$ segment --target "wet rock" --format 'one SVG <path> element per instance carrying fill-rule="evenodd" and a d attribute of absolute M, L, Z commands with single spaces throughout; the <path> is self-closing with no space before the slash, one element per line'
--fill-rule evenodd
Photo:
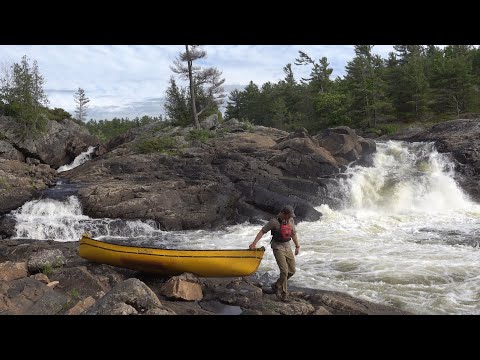
<path fill-rule="evenodd" d="M 262 315 L 262 312 L 258 310 L 247 309 L 245 310 L 240 314 L 243 315 Z"/>
<path fill-rule="evenodd" d="M 201 301 L 200 306 L 204 309 L 217 315 L 238 315 L 242 314 L 242 310 L 239 306 L 235 306 L 227 305 L 215 300 L 210 300 L 212 301 Z"/>
<path fill-rule="evenodd" d="M 360 147 L 357 151 L 362 155 L 360 156 L 366 156 L 376 152 L 376 144 L 374 140 L 370 139 L 365 139 L 361 137 L 358 138 L 358 143 Z"/>
<path fill-rule="evenodd" d="M 196 302 L 171 301 L 166 300 L 162 300 L 162 304 L 164 308 L 168 309 L 178 315 L 213 315 L 213 313 L 204 309 Z"/>
<path fill-rule="evenodd" d="M 264 315 L 307 315 L 312 314 L 315 310 L 314 306 L 307 301 L 299 298 L 291 297 L 288 302 L 280 301 L 282 300 L 277 299 L 275 295 L 266 295 L 260 300 L 252 301 L 248 307 L 249 309 L 261 312 Z"/>
<path fill-rule="evenodd" d="M 381 315 L 385 314 L 390 315 L 394 315 L 409 314 L 409 313 L 394 307 L 374 303 L 356 298 L 350 295 L 338 292 L 309 289 L 302 289 L 302 291 L 292 291 L 292 294 L 296 297 L 307 301 L 316 307 L 317 311 L 321 306 L 332 314 L 349 315 Z"/>
<path fill-rule="evenodd" d="M 262 297 L 262 289 L 243 280 L 233 280 L 225 286 L 211 286 L 207 285 L 205 291 L 204 290 L 205 296 L 204 297 L 205 301 L 214 300 L 218 299 L 221 302 L 228 305 L 233 305 L 242 307 L 246 307 L 250 304 L 252 300 L 258 299 Z"/>
<path fill-rule="evenodd" d="M 46 172 L 40 172 L 36 171 L 37 166 L 33 167 L 23 162 L 15 160 L 7 160 L 0 157 L 0 216 L 21 206 L 27 201 L 31 200 L 39 190 L 47 188 L 56 174 L 55 170 L 50 169 Z"/>
<path fill-rule="evenodd" d="M 15 234 L 15 229 L 16 221 L 13 216 L 9 215 L 3 215 L 5 216 L 0 216 L 0 239 L 13 237 Z"/>
<path fill-rule="evenodd" d="M 293 196 L 287 196 L 273 192 L 259 185 L 253 185 L 253 194 L 251 202 L 255 206 L 264 210 L 270 213 L 275 213 L 275 217 L 284 204 L 289 204 L 294 207 L 296 216 L 295 220 L 315 221 L 321 218 L 322 214 L 311 206 L 308 202 Z"/>

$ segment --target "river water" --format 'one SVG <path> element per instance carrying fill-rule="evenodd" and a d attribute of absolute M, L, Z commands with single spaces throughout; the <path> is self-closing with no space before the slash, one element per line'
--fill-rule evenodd
<path fill-rule="evenodd" d="M 409 143 L 391 141 L 378 143 L 373 166 L 349 168 L 332 196 L 337 197 L 343 205 L 337 210 L 324 205 L 316 207 L 324 215 L 320 221 L 298 223 L 298 231 L 301 251 L 297 259 L 297 272 L 288 282 L 292 285 L 345 292 L 360 298 L 398 307 L 418 314 L 480 314 L 480 206 L 469 199 L 455 182 L 453 164 L 447 154 L 439 154 L 431 143 Z M 94 238 L 173 248 L 247 248 L 261 227 L 248 224 L 239 224 L 220 231 L 195 231 L 163 232 L 153 222 L 125 221 L 113 219 L 92 219 L 82 214 L 81 204 L 74 195 L 63 200 L 47 199 L 31 201 L 13 212 L 17 219 L 17 237 L 63 241 L 76 241 L 87 230 Z M 269 247 L 258 271 L 273 279 L 279 274 L 266 234 L 259 244 Z"/>

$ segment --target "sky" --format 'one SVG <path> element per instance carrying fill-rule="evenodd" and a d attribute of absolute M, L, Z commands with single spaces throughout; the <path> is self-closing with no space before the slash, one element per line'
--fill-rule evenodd
<path fill-rule="evenodd" d="M 23 55 L 38 62 L 40 72 L 45 78 L 44 86 L 50 102 L 49 107 L 60 107 L 74 115 L 75 105 L 73 95 L 79 87 L 83 88 L 90 101 L 86 119 L 111 119 L 115 117 L 157 116 L 164 113 L 163 107 L 165 92 L 170 78 L 173 74 L 170 68 L 176 56 L 185 49 L 184 45 L 4 45 L 0 45 L 0 67 L 20 61 Z M 268 81 L 276 82 L 284 78 L 283 67 L 291 62 L 295 77 L 307 76 L 309 71 L 307 66 L 299 66 L 293 65 L 300 49 L 316 60 L 324 56 L 327 57 L 333 70 L 332 79 L 344 75 L 345 64 L 354 57 L 353 45 L 206 45 L 202 47 L 207 51 L 207 58 L 197 61 L 199 65 L 216 67 L 222 71 L 225 79 L 225 90 L 229 92 L 236 88 L 241 88 L 251 81 L 259 85 Z M 376 45 L 372 52 L 386 57 L 394 48 L 390 45 Z"/>

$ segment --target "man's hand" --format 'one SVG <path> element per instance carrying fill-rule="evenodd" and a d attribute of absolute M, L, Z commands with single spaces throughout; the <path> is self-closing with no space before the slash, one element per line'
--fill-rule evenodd
<path fill-rule="evenodd" d="M 300 246 L 296 246 L 295 251 L 295 255 L 298 255 L 299 253 Z"/>
<path fill-rule="evenodd" d="M 249 246 L 249 249 L 256 249 L 256 244 L 255 243 L 251 243 Z"/>

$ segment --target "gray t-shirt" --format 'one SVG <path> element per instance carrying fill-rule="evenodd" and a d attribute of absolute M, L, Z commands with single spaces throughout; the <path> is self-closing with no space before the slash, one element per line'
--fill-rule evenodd
<path fill-rule="evenodd" d="M 273 229 L 279 230 L 280 228 L 280 223 L 277 218 L 272 218 L 267 224 L 262 227 L 262 231 L 265 233 L 272 230 Z M 284 249 L 291 248 L 291 246 L 290 241 L 286 242 L 283 242 L 271 241 L 271 245 L 272 249 Z M 292 230 L 292 235 L 296 235 L 296 229 L 294 221 L 294 219 L 290 217 L 289 222 L 290 226 Z"/>

